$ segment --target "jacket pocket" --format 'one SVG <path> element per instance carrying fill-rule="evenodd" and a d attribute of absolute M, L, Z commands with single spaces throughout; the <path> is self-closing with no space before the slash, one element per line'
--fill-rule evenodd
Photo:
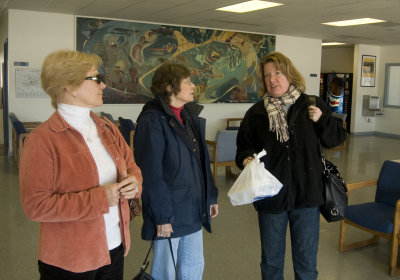
<path fill-rule="evenodd" d="M 196 205 L 194 204 L 193 197 L 193 190 L 191 187 L 183 186 L 175 186 L 170 188 L 173 202 L 174 223 L 172 224 L 175 226 L 186 226 L 194 224 L 195 220 L 195 209 Z"/>

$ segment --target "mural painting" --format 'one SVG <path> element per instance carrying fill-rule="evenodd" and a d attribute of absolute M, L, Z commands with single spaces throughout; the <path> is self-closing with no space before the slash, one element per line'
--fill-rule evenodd
<path fill-rule="evenodd" d="M 219 103 L 255 102 L 259 100 L 258 91 L 257 65 L 260 59 L 269 52 L 275 50 L 275 36 L 227 31 L 152 24 L 91 18 L 77 17 L 76 50 L 99 55 L 103 61 L 103 70 L 107 86 L 103 98 L 105 104 L 144 103 L 153 98 L 150 90 L 152 75 L 162 62 L 169 61 L 183 64 L 191 70 L 191 79 L 196 86 L 195 91 L 195 101 L 202 103 Z"/>

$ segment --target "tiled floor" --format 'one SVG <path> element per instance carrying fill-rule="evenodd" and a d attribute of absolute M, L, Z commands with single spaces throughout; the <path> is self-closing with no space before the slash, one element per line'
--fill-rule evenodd
<path fill-rule="evenodd" d="M 259 266 L 260 258 L 260 251 L 258 225 L 256 213 L 251 205 L 232 207 L 226 195 L 233 181 L 223 175 L 223 168 L 220 168 L 217 183 L 220 193 L 219 205 L 221 214 L 213 221 L 213 234 L 204 233 L 205 255 L 206 265 L 203 280 L 234 279 L 242 280 L 261 279 Z M 24 214 L 20 204 L 18 182 L 18 170 L 14 162 L 5 156 L 0 156 L 0 222 L 1 226 L 0 237 L 0 279 L 14 280 L 38 279 L 37 264 L 37 245 L 39 225 L 27 219 Z M 388 242 L 382 239 L 379 244 L 368 247 L 347 252 L 343 254 L 338 252 L 338 245 L 339 223 L 327 223 L 321 219 L 321 227 L 318 260 L 319 279 L 332 280 L 346 280 L 361 279 L 365 280 L 394 279 L 388 275 L 388 264 L 390 255 Z M 348 141 L 345 150 L 332 150 L 326 151 L 327 157 L 338 165 L 344 178 L 348 183 L 376 178 L 384 159 L 400 159 L 400 139 L 375 136 L 351 136 Z M 133 275 L 139 271 L 139 267 L 150 244 L 140 239 L 141 218 L 136 218 L 131 225 L 132 239 L 132 249 L 129 255 L 125 260 L 125 279 L 131 279 Z M 361 201 L 372 200 L 374 195 L 374 187 L 363 192 L 355 191 L 350 198 L 350 203 Z M 290 252 L 290 242 L 288 241 L 285 271 L 285 279 L 294 279 L 292 268 Z M 355 240 L 365 235 L 361 232 L 348 229 L 348 238 Z"/>

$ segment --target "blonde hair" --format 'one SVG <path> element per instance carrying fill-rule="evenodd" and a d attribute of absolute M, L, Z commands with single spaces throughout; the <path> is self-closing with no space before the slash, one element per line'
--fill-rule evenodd
<path fill-rule="evenodd" d="M 264 65 L 272 61 L 275 65 L 276 69 L 282 72 L 286 77 L 291 85 L 294 85 L 299 92 L 305 92 L 305 82 L 304 78 L 297 69 L 289 58 L 283 54 L 279 52 L 270 52 L 260 61 L 258 71 L 258 76 L 261 82 L 260 92 L 260 96 L 263 96 L 267 91 L 264 79 Z"/>
<path fill-rule="evenodd" d="M 41 72 L 41 85 L 43 89 L 50 97 L 52 106 L 57 110 L 57 105 L 61 100 L 66 92 L 67 87 L 70 86 L 74 89 L 78 88 L 84 81 L 88 72 L 93 68 L 97 68 L 102 65 L 102 61 L 100 57 L 93 54 L 89 54 L 77 51 L 65 50 L 58 50 L 48 55 L 43 62 Z"/>

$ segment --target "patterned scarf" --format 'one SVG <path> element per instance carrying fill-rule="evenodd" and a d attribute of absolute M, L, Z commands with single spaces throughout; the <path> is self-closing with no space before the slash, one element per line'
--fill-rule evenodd
<path fill-rule="evenodd" d="M 300 95 L 300 94 L 294 86 L 290 86 L 289 90 L 282 97 L 276 98 L 270 96 L 266 93 L 263 98 L 264 98 L 264 106 L 267 112 L 269 120 L 269 130 L 273 132 L 275 130 L 277 138 L 280 142 L 285 142 L 289 140 L 288 124 L 287 123 L 285 111 L 282 107 L 282 105 L 288 106 L 294 104 Z"/>

